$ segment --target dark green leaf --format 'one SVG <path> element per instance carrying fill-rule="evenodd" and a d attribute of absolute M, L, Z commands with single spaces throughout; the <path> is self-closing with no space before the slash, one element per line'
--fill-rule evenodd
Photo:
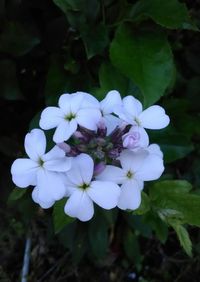
<path fill-rule="evenodd" d="M 192 257 L 192 243 L 189 236 L 188 232 L 184 226 L 177 224 L 173 224 L 172 226 L 176 232 L 177 235 L 180 242 L 180 244 L 188 255 L 188 256 Z"/>
<path fill-rule="evenodd" d="M 40 39 L 35 35 L 34 35 L 22 25 L 20 23 L 16 22 L 8 22 L 5 26 L 3 32 L 1 33 L 0 40 L 1 41 L 0 50 L 2 52 L 8 53 L 15 56 L 20 56 L 24 55 L 30 51 L 37 45 L 40 43 Z"/>
<path fill-rule="evenodd" d="M 64 212 L 64 205 L 66 204 L 66 200 L 65 198 L 61 200 L 56 202 L 53 209 L 53 217 L 54 227 L 55 233 L 59 233 L 64 227 L 74 221 L 75 219 L 70 217 L 66 214 Z"/>
<path fill-rule="evenodd" d="M 27 189 L 23 188 L 25 189 L 21 188 L 16 188 L 14 189 L 13 189 L 9 196 L 8 201 L 9 203 L 13 201 L 15 201 L 21 198 L 27 191 Z"/>
<path fill-rule="evenodd" d="M 173 59 L 170 47 L 165 37 L 162 33 L 150 30 L 141 32 L 135 32 L 127 25 L 121 25 L 117 30 L 114 40 L 112 42 L 110 50 L 110 57 L 113 65 L 115 66 L 135 83 L 140 89 L 144 97 L 144 103 L 146 107 L 157 101 L 165 92 L 171 82 L 174 68 L 173 63 Z"/>
<path fill-rule="evenodd" d="M 0 97 L 2 97 L 8 100 L 22 100 L 23 98 L 22 94 L 19 88 L 18 81 L 16 77 L 16 67 L 14 62 L 10 60 L 4 60 L 0 61 Z"/>
<path fill-rule="evenodd" d="M 180 2 L 176 0 L 170 0 L 161 2 L 160 0 L 140 0 L 134 5 L 129 14 L 129 15 L 134 21 L 138 20 L 142 16 L 146 16 L 152 18 L 156 23 L 168 28 L 176 29 L 177 28 L 193 29 L 197 30 L 197 29 L 192 23 L 190 18 L 189 13 L 185 4 Z"/>

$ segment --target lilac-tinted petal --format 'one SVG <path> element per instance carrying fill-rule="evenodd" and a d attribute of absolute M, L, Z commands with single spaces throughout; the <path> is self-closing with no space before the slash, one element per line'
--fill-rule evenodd
<path fill-rule="evenodd" d="M 80 190 L 77 189 L 70 197 L 67 202 L 64 209 L 65 213 L 72 217 L 78 218 L 78 219 L 82 221 L 86 221 L 90 220 L 93 216 L 94 212 L 94 208 L 93 203 L 86 193 L 86 192 L 80 189 Z"/>
<path fill-rule="evenodd" d="M 111 90 L 113 91 L 109 91 L 104 99 L 100 102 L 101 108 L 101 110 L 103 113 L 105 115 L 113 113 L 115 106 L 123 104 L 122 103 L 121 97 L 119 92 L 115 90 Z"/>
<path fill-rule="evenodd" d="M 120 184 L 124 182 L 126 180 L 124 172 L 121 168 L 109 165 L 107 165 L 103 172 L 96 176 L 96 179 L 103 181 L 111 181 L 115 183 Z"/>
<path fill-rule="evenodd" d="M 56 129 L 56 130 L 53 137 L 54 142 L 59 143 L 60 143 L 69 139 L 76 130 L 77 128 L 77 123 L 74 119 L 70 121 L 64 120 L 60 123 Z"/>
<path fill-rule="evenodd" d="M 76 93 L 72 94 L 72 95 L 70 107 L 71 109 L 71 113 L 76 114 L 78 110 L 82 107 L 82 103 L 84 98 L 83 94 L 79 93 Z"/>
<path fill-rule="evenodd" d="M 45 154 L 46 146 L 46 138 L 44 132 L 40 129 L 34 129 L 29 133 L 27 134 L 25 138 L 25 142 L 24 147 L 25 145 L 25 150 L 27 154 L 30 158 L 31 159 L 35 161 L 38 161 L 41 156 Z"/>
<path fill-rule="evenodd" d="M 64 114 L 65 115 L 70 114 L 71 112 L 71 106 L 72 94 L 62 94 L 59 99 L 58 104 L 60 108 Z"/>
<path fill-rule="evenodd" d="M 63 180 L 61 176 L 60 178 L 60 173 L 47 171 L 44 169 L 42 169 L 38 171 L 37 176 L 37 184 L 39 191 L 39 197 L 41 201 L 46 202 L 44 201 L 55 200 L 59 200 L 64 197 L 66 192 L 66 188 L 63 182 Z"/>
<path fill-rule="evenodd" d="M 82 103 L 81 106 L 82 109 L 87 108 L 94 108 L 99 109 L 100 105 L 99 101 L 93 96 L 92 95 L 85 92 L 77 92 L 78 94 L 82 94 L 84 98 Z"/>
<path fill-rule="evenodd" d="M 44 164 L 44 168 L 48 170 L 48 171 L 63 172 L 67 172 L 71 167 L 71 159 L 73 158 L 67 157 L 63 157 L 63 158 L 52 160 L 46 161 Z"/>
<path fill-rule="evenodd" d="M 147 158 L 145 160 L 142 165 L 135 174 L 135 178 L 145 181 L 149 181 L 158 179 L 162 174 L 164 170 L 163 159 L 155 154 L 149 154 Z"/>
<path fill-rule="evenodd" d="M 140 147 L 144 148 L 148 147 L 149 143 L 149 138 L 147 133 L 143 127 L 137 126 L 132 126 L 129 132 L 133 132 L 135 131 L 139 133 L 140 137 L 140 138 L 138 142 L 138 147 Z"/>
<path fill-rule="evenodd" d="M 44 209 L 46 209 L 52 207 L 55 202 L 54 200 L 49 201 L 51 200 L 49 200 L 44 202 L 40 200 L 38 194 L 39 196 L 39 190 L 37 186 L 33 189 L 32 194 L 32 198 L 34 202 L 38 204 Z"/>
<path fill-rule="evenodd" d="M 81 126 L 91 130 L 96 130 L 97 128 L 97 124 L 100 120 L 101 118 L 101 114 L 99 110 L 97 109 L 89 108 L 85 108 L 87 109 L 82 109 L 77 112 L 77 116 L 76 117 L 77 123 Z"/>
<path fill-rule="evenodd" d="M 137 209 L 140 205 L 141 201 L 141 191 L 139 187 L 138 186 L 137 182 L 132 180 L 132 181 L 124 183 L 121 187 L 121 193 L 119 198 L 118 205 L 117 205 L 120 209 L 124 210 L 128 209 L 133 210 Z"/>
<path fill-rule="evenodd" d="M 56 145 L 49 151 L 49 152 L 44 155 L 42 159 L 44 160 L 42 161 L 48 161 L 61 158 L 65 157 L 65 152 L 60 148 Z"/>
<path fill-rule="evenodd" d="M 123 104 L 126 111 L 126 112 L 130 114 L 133 118 L 138 116 L 142 111 L 142 106 L 141 102 L 132 96 L 125 96 L 127 97 L 123 98 Z"/>
<path fill-rule="evenodd" d="M 46 130 L 51 129 L 57 127 L 59 123 L 63 120 L 64 116 L 64 114 L 61 109 L 60 109 L 57 107 L 46 107 L 48 108 L 44 109 L 41 115 L 40 121 L 39 124 L 41 128 Z"/>
<path fill-rule="evenodd" d="M 163 154 L 161 150 L 160 149 L 159 145 L 155 144 L 151 144 L 147 149 L 148 150 L 150 154 L 155 154 L 161 158 L 163 158 Z"/>
<path fill-rule="evenodd" d="M 108 135 L 118 126 L 122 123 L 122 120 L 118 118 L 117 117 L 110 114 L 109 115 L 105 115 L 104 118 L 105 123 L 107 130 L 107 135 Z"/>
<path fill-rule="evenodd" d="M 123 106 L 116 106 L 114 110 L 113 111 L 121 120 L 126 122 L 127 124 L 136 125 L 137 125 L 137 124 L 134 118 L 131 114 L 127 112 Z"/>
<path fill-rule="evenodd" d="M 93 175 L 94 167 L 94 163 L 92 159 L 89 155 L 85 154 L 81 154 L 72 159 L 72 165 L 71 169 L 67 172 L 67 176 L 71 182 L 78 186 L 80 186 L 85 183 L 88 184 L 90 183 Z"/>
<path fill-rule="evenodd" d="M 120 193 L 120 189 L 118 185 L 112 182 L 104 181 L 93 181 L 90 186 L 86 191 L 86 192 L 93 201 L 101 207 L 105 209 L 111 209 L 117 206 L 118 201 Z"/>
<path fill-rule="evenodd" d="M 24 188 L 30 185 L 36 185 L 36 174 L 39 167 L 37 163 L 29 159 L 16 159 L 12 165 L 11 169 L 12 179 L 15 184 L 19 187 Z"/>
<path fill-rule="evenodd" d="M 142 127 L 149 129 L 161 129 L 165 127 L 169 124 L 170 121 L 168 116 L 165 114 L 165 110 L 161 107 L 157 105 L 155 105 L 148 108 L 141 113 L 138 118 L 140 122 Z"/>
<path fill-rule="evenodd" d="M 146 157 L 148 156 L 149 152 L 146 150 L 139 149 L 141 150 L 134 152 L 129 150 L 125 150 L 121 153 L 119 158 L 121 163 L 122 168 L 127 171 L 129 170 L 133 172 L 137 171 L 139 168 L 143 163 Z"/>

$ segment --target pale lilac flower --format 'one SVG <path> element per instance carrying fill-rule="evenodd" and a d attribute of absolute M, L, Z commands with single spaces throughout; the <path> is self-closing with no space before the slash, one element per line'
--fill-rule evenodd
<path fill-rule="evenodd" d="M 132 126 L 129 131 L 129 132 L 125 134 L 122 136 L 123 146 L 125 148 L 131 149 L 142 148 L 146 148 L 149 144 L 149 138 L 146 132 L 142 127 L 136 126 Z"/>
<path fill-rule="evenodd" d="M 55 146 L 47 153 L 45 153 L 46 149 L 46 138 L 43 131 L 39 129 L 34 129 L 26 135 L 25 140 L 25 150 L 29 158 L 20 158 L 14 161 L 11 168 L 12 178 L 13 182 L 19 187 L 24 188 L 28 187 L 30 185 L 37 186 L 34 190 L 33 195 L 33 199 L 43 207 L 47 206 L 51 206 L 55 200 L 59 200 L 64 196 L 66 192 L 66 188 L 63 181 L 62 177 L 63 173 L 69 170 L 71 166 L 71 158 L 65 157 L 65 152 L 58 147 L 59 146 Z"/>
<path fill-rule="evenodd" d="M 142 105 L 139 100 L 138 100 L 132 96 L 126 96 L 122 101 L 123 105 L 122 106 L 117 108 L 114 113 L 118 115 L 120 119 L 121 119 L 127 122 L 127 124 L 133 125 L 135 126 L 139 126 L 144 133 L 142 134 L 146 133 L 144 129 L 144 128 L 149 129 L 161 129 L 166 127 L 169 123 L 169 117 L 165 114 L 165 110 L 160 106 L 156 105 L 154 105 L 148 108 L 143 111 Z"/>
<path fill-rule="evenodd" d="M 78 125 L 86 128 L 90 130 L 97 130 L 97 124 L 101 117 L 101 113 L 99 109 L 99 103 L 94 97 L 87 93 L 81 92 L 77 92 L 72 94 L 64 94 L 60 96 L 58 103 L 59 107 L 48 107 L 42 112 L 40 122 L 40 127 L 46 130 L 56 128 L 53 138 L 54 142 L 61 143 L 69 139 L 77 129 Z"/>
<path fill-rule="evenodd" d="M 121 106 L 122 104 L 122 100 L 119 92 L 115 90 L 111 90 L 113 91 L 109 91 L 106 96 L 100 103 L 100 108 L 102 115 L 103 118 L 102 119 L 104 122 L 107 129 L 107 135 L 108 135 L 118 126 L 123 122 L 117 117 L 111 114 L 114 113 L 115 109 Z"/>
<path fill-rule="evenodd" d="M 119 159 L 121 164 L 121 168 L 110 165 L 107 165 L 104 171 L 99 175 L 95 178 L 100 180 L 111 181 L 118 184 L 122 184 L 121 187 L 121 193 L 119 198 L 118 207 L 124 210 L 129 209 L 133 210 L 137 209 L 140 205 L 141 201 L 141 190 L 143 189 L 144 181 L 149 181 L 158 179 L 161 175 L 164 169 L 163 162 L 162 158 L 156 154 L 151 152 L 151 147 L 150 151 L 142 149 L 136 151 L 124 150 L 120 155 Z"/>
<path fill-rule="evenodd" d="M 72 160 L 72 168 L 66 173 L 67 177 L 66 182 L 69 198 L 65 206 L 65 213 L 72 217 L 75 217 L 82 221 L 87 221 L 91 219 L 94 213 L 94 207 L 93 202 L 105 209 L 111 209 L 116 207 L 120 193 L 120 189 L 118 185 L 110 181 L 98 180 L 92 180 L 94 171 L 94 163 L 92 159 L 89 155 L 85 154 L 81 154 Z"/>

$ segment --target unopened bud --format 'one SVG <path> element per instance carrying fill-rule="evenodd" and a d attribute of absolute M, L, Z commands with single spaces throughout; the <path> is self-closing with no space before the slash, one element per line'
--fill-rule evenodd
<path fill-rule="evenodd" d="M 140 140 L 140 136 L 139 132 L 135 131 L 129 131 L 129 132 L 122 136 L 123 146 L 124 147 L 129 149 L 133 149 L 139 146 L 138 145 L 138 144 Z"/>

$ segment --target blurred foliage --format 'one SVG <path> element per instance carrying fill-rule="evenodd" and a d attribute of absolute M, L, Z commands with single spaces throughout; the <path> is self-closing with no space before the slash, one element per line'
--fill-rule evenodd
<path fill-rule="evenodd" d="M 1 173 L 0 182 L 1 223 L 0 248 L 0 281 L 18 281 L 20 273 L 26 231 L 31 227 L 33 240 L 31 258 L 30 281 L 107 281 L 131 281 L 136 272 L 135 281 L 151 282 L 170 281 L 198 281 L 200 258 L 199 232 L 200 220 L 200 161 L 200 114 L 199 110 L 200 100 L 200 40 L 198 28 L 200 24 L 200 4 L 198 0 L 191 1 L 132 0 L 0 0 L 0 115 L 1 119 L 0 154 L 1 158 L 0 169 Z M 23 143 L 24 137 L 29 128 L 38 127 L 39 114 L 46 105 L 55 105 L 59 96 L 64 92 L 88 91 L 101 100 L 110 89 L 118 89 L 122 95 L 133 95 L 141 100 L 145 107 L 157 102 L 165 108 L 171 119 L 170 127 L 158 132 L 149 132 L 151 141 L 160 144 L 165 156 L 166 171 L 161 180 L 145 187 L 140 208 L 134 212 L 102 211 L 96 207 L 95 217 L 89 223 L 81 223 L 66 216 L 63 212 L 64 200 L 57 202 L 52 210 L 43 210 L 31 201 L 31 189 L 23 190 L 14 189 L 9 170 L 13 159 L 24 156 Z M 177 238 L 185 251 L 191 258 L 184 254 L 177 242 Z"/>

